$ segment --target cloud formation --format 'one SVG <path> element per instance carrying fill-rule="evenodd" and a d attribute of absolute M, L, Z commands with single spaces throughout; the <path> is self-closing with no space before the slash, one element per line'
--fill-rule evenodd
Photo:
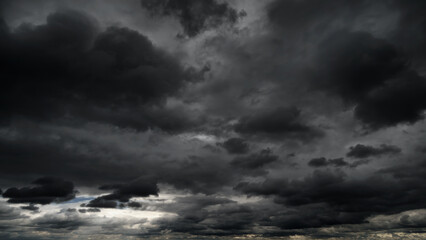
<path fill-rule="evenodd" d="M 141 0 L 141 5 L 153 15 L 168 16 L 172 16 L 178 19 L 186 36 L 193 37 L 207 30 L 218 27 L 224 24 L 235 24 L 239 18 L 244 16 L 245 12 L 238 12 L 226 2 L 220 2 L 216 0 L 207 0 L 202 3 L 192 0 L 177 1 L 169 0 L 162 0 L 158 1 L 154 0 Z"/>
<path fill-rule="evenodd" d="M 222 0 L 138 0 L 132 1 L 22 0 L 18 1 L 0 1 L 0 107 L 0 239 L 64 239 L 77 238 L 110 239 L 213 239 L 255 238 L 260 239 L 425 239 L 426 167 L 424 153 L 426 96 L 425 1 L 281 0 L 260 1 Z"/>
<path fill-rule="evenodd" d="M 360 144 L 356 144 L 358 145 L 352 146 L 349 148 L 349 152 L 345 155 L 348 157 L 357 158 L 363 158 L 379 156 L 384 155 L 390 155 L 397 154 L 401 152 L 401 149 L 396 146 L 383 144 L 377 147 L 366 145 Z"/>
<path fill-rule="evenodd" d="M 171 131 L 184 129 L 191 121 L 182 116 L 178 117 L 171 111 L 160 111 L 165 98 L 174 94 L 192 79 L 192 71 L 185 70 L 177 59 L 158 48 L 145 36 L 129 28 L 113 26 L 101 31 L 94 19 L 82 12 L 71 10 L 63 10 L 51 14 L 47 17 L 46 24 L 36 26 L 24 24 L 14 31 L 9 30 L 4 32 L 0 46 L 3 52 L 1 74 L 4 80 L 1 103 L 5 107 L 1 115 L 2 122 L 19 117 L 25 117 L 41 121 L 66 117 L 108 123 L 124 127 L 130 127 L 142 130 L 155 127 Z"/>
<path fill-rule="evenodd" d="M 31 183 L 37 186 L 33 187 L 14 188 L 8 188 L 3 194 L 3 198 L 8 198 L 8 202 L 13 203 L 23 203 L 44 204 L 48 204 L 54 202 L 60 202 L 69 200 L 75 197 L 74 183 L 70 182 L 60 179 L 47 177 L 43 177 L 36 180 Z"/>
<path fill-rule="evenodd" d="M 301 111 L 296 108 L 279 108 L 267 111 L 254 115 L 242 117 L 235 126 L 235 131 L 242 134 L 281 139 L 299 139 L 304 141 L 308 141 L 322 136 L 322 131 L 314 127 L 307 125 L 301 117 Z"/>

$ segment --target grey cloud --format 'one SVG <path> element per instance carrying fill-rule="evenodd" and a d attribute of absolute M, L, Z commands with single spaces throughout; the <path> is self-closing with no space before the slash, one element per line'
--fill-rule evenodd
<path fill-rule="evenodd" d="M 248 152 L 249 150 L 249 146 L 247 142 L 244 139 L 240 138 L 232 138 L 228 139 L 222 143 L 217 143 L 217 145 L 222 147 L 227 150 L 228 153 L 233 154 L 244 154 Z"/>
<path fill-rule="evenodd" d="M 278 157 L 277 155 L 273 155 L 271 150 L 269 149 L 264 149 L 257 153 L 251 154 L 247 156 L 239 157 L 234 158 L 231 162 L 231 165 L 241 168 L 246 169 L 254 169 L 261 168 L 264 166 L 274 162 L 278 161 Z"/>
<path fill-rule="evenodd" d="M 8 198 L 8 202 L 13 203 L 27 203 L 48 204 L 52 202 L 57 202 L 66 201 L 74 198 L 75 196 L 74 183 L 55 178 L 43 177 L 45 178 L 40 178 L 31 183 L 37 186 L 33 187 L 16 188 L 16 187 L 7 189 L 3 194 L 3 197 Z"/>
<path fill-rule="evenodd" d="M 391 145 L 381 144 L 381 145 L 377 147 L 366 145 L 360 144 L 358 144 L 349 148 L 349 152 L 345 156 L 356 158 L 357 158 L 378 157 L 382 155 L 392 155 L 397 154 L 401 152 L 401 150 L 399 147 Z"/>
<path fill-rule="evenodd" d="M 329 166 L 338 167 L 346 167 L 355 168 L 361 165 L 367 164 L 371 161 L 367 159 L 366 159 L 349 162 L 345 161 L 344 158 L 328 159 L 321 157 L 322 158 L 317 158 L 311 159 L 308 163 L 309 166 L 314 167 L 325 167 Z"/>
<path fill-rule="evenodd" d="M 38 207 L 31 203 L 32 204 L 30 204 L 27 206 L 22 206 L 21 209 L 33 211 L 35 211 L 39 210 L 39 207 Z"/>
<path fill-rule="evenodd" d="M 153 127 L 163 128 L 168 131 L 180 130 L 192 125 L 190 120 L 172 111 L 161 111 L 165 97 L 176 94 L 192 77 L 194 71 L 185 69 L 175 58 L 153 45 L 147 37 L 129 28 L 109 27 L 103 31 L 99 30 L 95 20 L 84 13 L 70 10 L 64 10 L 48 15 L 46 24 L 35 26 L 24 24 L 13 30 L 6 31 L 0 45 L 3 52 L 1 74 L 5 81 L 3 86 L 1 103 L 5 108 L 1 115 L 1 119 L 6 122 L 17 117 L 23 117 L 39 120 L 47 120 L 69 116 L 85 120 L 111 123 L 124 127 L 131 127 L 143 130 Z"/>
<path fill-rule="evenodd" d="M 147 197 L 151 195 L 158 196 L 159 188 L 158 190 L 157 182 L 155 179 L 148 177 L 142 177 L 131 182 L 123 184 L 117 184 L 103 185 L 98 189 L 105 190 L 114 190 L 113 193 L 101 196 L 94 199 L 89 202 L 86 206 L 96 208 L 116 208 L 119 201 L 120 202 L 128 202 L 133 197 Z"/>
<path fill-rule="evenodd" d="M 355 105 L 355 117 L 362 121 L 366 127 L 373 130 L 396 125 L 402 123 L 413 123 L 423 119 L 423 111 L 426 107 L 423 97 L 426 89 L 426 82 L 424 78 L 410 68 L 406 58 L 397 48 L 385 40 L 373 37 L 370 33 L 360 32 L 337 31 L 331 35 L 320 44 L 319 63 L 320 61 L 319 80 L 312 81 L 318 88 L 337 95 L 343 99 L 349 104 Z"/>
<path fill-rule="evenodd" d="M 193 37 L 205 31 L 219 26 L 225 24 L 235 24 L 239 18 L 244 16 L 245 12 L 238 12 L 226 2 L 220 2 L 216 0 L 206 0 L 201 3 L 195 0 L 174 1 L 172 0 L 141 0 L 141 5 L 153 15 L 168 16 L 172 16 L 177 18 L 184 30 L 184 34 L 190 37 Z"/>
<path fill-rule="evenodd" d="M 7 197 L 0 202 L 0 239 L 130 238 L 221 239 L 252 237 L 261 239 L 276 238 L 372 239 L 390 236 L 395 239 L 424 238 L 424 221 L 426 166 L 423 152 L 416 148 L 424 137 L 425 92 L 425 5 L 422 1 L 288 0 L 256 1 L 193 0 L 123 1 L 40 0 L 30 1 L 1 1 L 0 38 L 0 76 L 3 82 L 0 92 L 0 186 Z M 22 187 L 39 176 L 55 176 L 67 179 L 53 183 Z M 73 198 L 75 187 L 80 190 L 83 197 L 49 206 L 37 206 Z M 243 18 L 238 9 L 246 9 L 248 15 Z M 149 213 L 147 220 L 138 217 Z M 63 208 L 52 214 L 52 208 Z"/>
<path fill-rule="evenodd" d="M 101 212 L 101 210 L 97 208 L 86 208 L 88 209 L 84 208 L 80 208 L 79 210 L 78 208 L 78 212 L 83 213 L 92 213 Z"/>
<path fill-rule="evenodd" d="M 301 117 L 301 111 L 296 108 L 278 108 L 272 110 L 241 118 L 235 126 L 235 131 L 239 133 L 251 136 L 265 137 L 275 139 L 293 139 L 305 141 L 309 141 L 323 136 L 323 132 L 319 129 L 312 126 L 307 125 Z"/>
<path fill-rule="evenodd" d="M 425 191 L 424 187 L 412 183 L 421 181 L 417 177 L 411 182 L 399 181 L 395 179 L 388 179 L 381 175 L 371 177 L 361 180 L 350 180 L 342 171 L 321 171 L 315 170 L 311 176 L 308 176 L 302 180 L 296 180 L 290 181 L 286 179 L 268 179 L 261 183 L 252 183 L 242 182 L 234 188 L 249 195 L 254 195 L 273 196 L 275 202 L 282 204 L 288 207 L 292 206 L 298 211 L 307 211 L 307 214 L 317 211 L 324 215 L 326 219 L 315 218 L 311 224 L 308 219 L 311 217 L 303 218 L 295 227 L 318 227 L 328 225 L 355 223 L 361 223 L 368 217 L 376 213 L 392 213 L 405 210 L 421 208 L 425 207 L 422 199 Z M 310 209 L 301 209 L 306 206 Z M 290 227 L 287 223 L 285 227 Z"/>

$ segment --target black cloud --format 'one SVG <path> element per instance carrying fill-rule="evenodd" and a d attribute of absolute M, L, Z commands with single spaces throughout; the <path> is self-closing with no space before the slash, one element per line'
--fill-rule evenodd
<path fill-rule="evenodd" d="M 399 181 L 396 179 L 389 179 L 381 175 L 374 176 L 361 180 L 351 180 L 341 171 L 321 171 L 315 170 L 311 176 L 308 176 L 302 180 L 268 179 L 261 183 L 250 183 L 244 182 L 239 184 L 234 188 L 249 195 L 256 195 L 273 196 L 276 203 L 282 204 L 288 207 L 294 207 L 301 217 L 300 221 L 286 223 L 282 226 L 288 228 L 320 227 L 320 226 L 350 223 L 362 223 L 366 217 L 379 213 L 394 213 L 410 209 L 424 208 L 424 200 L 425 187 L 411 183 L 418 183 L 421 179 L 415 178 L 410 182 Z M 317 218 L 309 220 L 309 216 L 303 217 L 306 211 L 309 213 L 316 212 L 321 214 L 325 218 Z M 294 227 L 293 223 L 297 223 Z"/>
<path fill-rule="evenodd" d="M 82 226 L 88 225 L 88 221 L 79 218 L 73 215 L 77 213 L 69 213 L 67 217 L 63 218 L 59 216 L 50 214 L 47 214 L 41 217 L 35 219 L 33 223 L 36 228 L 40 230 L 53 229 L 71 231 L 76 230 Z"/>
<path fill-rule="evenodd" d="M 221 3 L 215 0 L 204 0 L 202 3 L 196 0 L 185 0 L 181 1 L 165 0 L 141 0 L 142 7 L 148 10 L 152 15 L 172 16 L 178 18 L 180 23 L 183 27 L 184 33 L 190 37 L 193 37 L 206 30 L 217 27 L 223 24 L 233 24 L 238 21 L 239 17 L 244 16 L 244 12 L 239 13 L 225 2 Z"/>
<path fill-rule="evenodd" d="M 361 120 L 370 127 L 375 128 L 379 128 L 383 126 L 391 126 L 400 123 L 414 123 L 424 118 L 424 111 L 426 108 L 426 98 L 424 93 L 426 92 L 426 79 L 413 72 L 409 72 L 398 75 L 383 86 L 373 90 L 362 100 L 359 103 L 355 110 L 355 116 Z"/>
<path fill-rule="evenodd" d="M 60 202 L 69 200 L 74 198 L 75 196 L 74 184 L 71 182 L 56 178 L 44 177 L 36 180 L 32 183 L 37 186 L 34 187 L 12 188 L 7 189 L 3 194 L 3 197 L 8 198 L 8 202 L 13 203 L 21 203 L 48 204 L 54 202 Z"/>
<path fill-rule="evenodd" d="M 267 111 L 254 115 L 244 117 L 240 119 L 238 124 L 235 125 L 235 131 L 239 133 L 255 136 L 282 139 L 298 139 L 308 141 L 323 136 L 323 132 L 317 128 L 307 125 L 300 116 L 301 112 L 298 108 L 278 108 L 273 110 Z"/>
<path fill-rule="evenodd" d="M 117 201 L 122 202 L 127 202 L 133 197 L 147 197 L 151 195 L 156 195 L 157 197 L 159 191 L 156 180 L 152 178 L 148 178 L 144 177 L 131 182 L 126 184 L 119 184 L 105 185 L 100 187 L 99 189 L 104 190 L 114 190 L 114 192 L 110 194 L 101 196 L 91 201 L 87 205 L 88 207 L 109 208 L 115 208 L 117 205 Z"/>
<path fill-rule="evenodd" d="M 99 208 L 116 208 L 118 204 L 116 200 L 111 200 L 105 199 L 101 196 L 102 197 L 98 197 L 95 199 L 91 200 L 88 204 L 82 206 L 84 206 L 84 207 Z"/>
<path fill-rule="evenodd" d="M 182 129 L 192 124 L 181 114 L 176 114 L 171 111 L 162 111 L 162 103 L 165 97 L 175 94 L 192 78 L 194 71 L 184 69 L 176 59 L 153 45 L 147 37 L 133 30 L 126 28 L 110 27 L 103 31 L 99 31 L 95 20 L 83 13 L 69 10 L 49 14 L 46 24 L 35 26 L 28 24 L 23 24 L 13 31 L 6 31 L 0 45 L 2 54 L 0 70 L 3 81 L 0 103 L 3 107 L 0 119 L 7 121 L 15 117 L 25 117 L 37 120 L 46 120 L 68 116 L 113 124 L 125 127 L 132 127 L 143 130 L 153 126 L 172 131 L 176 129 Z"/>
<path fill-rule="evenodd" d="M 310 160 L 308 164 L 309 166 L 318 167 L 323 167 L 331 165 L 337 167 L 341 167 L 350 165 L 342 158 L 330 159 L 323 158 L 325 157 L 320 157 L 322 158 L 315 158 Z"/>
<path fill-rule="evenodd" d="M 255 153 L 247 156 L 239 157 L 234 158 L 231 162 L 231 165 L 241 168 L 246 169 L 255 169 L 260 168 L 266 165 L 276 161 L 278 160 L 278 156 L 277 155 L 273 155 L 271 150 L 269 149 L 264 149 L 259 152 L 260 153 Z"/>
<path fill-rule="evenodd" d="M 97 208 L 92 208 L 84 209 L 86 208 L 82 208 L 78 209 L 78 212 L 83 213 L 90 213 L 97 212 L 101 212 L 101 210 Z"/>
<path fill-rule="evenodd" d="M 346 156 L 356 158 L 364 158 L 384 155 L 388 155 L 397 154 L 401 152 L 401 149 L 396 146 L 391 145 L 383 144 L 377 147 L 366 145 L 360 144 L 358 144 L 354 146 L 351 146 L 349 151 L 346 155 Z"/>
<path fill-rule="evenodd" d="M 5 197 L 0 203 L 0 239 L 69 238 L 77 237 L 148 238 L 244 238 L 254 234 L 254 238 L 275 238 L 303 235 L 310 239 L 360 238 L 373 239 L 382 234 L 398 232 L 398 237 L 410 239 L 410 234 L 424 233 L 426 200 L 426 170 L 425 151 L 420 150 L 425 134 L 423 120 L 426 107 L 425 3 L 420 0 L 405 1 L 401 0 L 370 1 L 362 0 L 274 0 L 270 1 L 218 0 L 178 0 L 96 1 L 43 0 L 33 1 L 0 1 L 0 108 L 0 186 Z M 35 176 L 57 176 L 68 180 L 38 180 L 36 185 L 25 187 Z M 141 219 L 142 211 L 156 211 L 161 217 Z M 243 19 L 238 11 L 243 8 L 250 14 Z M 82 192 L 76 199 L 62 202 L 73 197 L 77 188 Z M 111 218 L 111 212 L 121 213 Z"/>
<path fill-rule="evenodd" d="M 329 166 L 338 167 L 347 167 L 354 168 L 364 164 L 368 164 L 370 161 L 367 159 L 363 160 L 359 160 L 352 162 L 351 163 L 346 161 L 342 158 L 331 159 L 327 159 L 323 157 L 319 158 L 317 158 L 311 159 L 308 163 L 309 166 L 314 167 L 325 167 Z"/>
<path fill-rule="evenodd" d="M 357 101 L 364 98 L 370 90 L 382 85 L 386 81 L 402 70 L 406 67 L 406 61 L 396 49 L 389 43 L 384 40 L 374 38 L 371 34 L 362 32 L 354 32 L 338 31 L 330 35 L 320 46 L 320 58 L 324 71 L 324 78 L 318 84 L 329 91 L 333 92 L 348 101 Z"/>
<path fill-rule="evenodd" d="M 228 153 L 233 154 L 244 154 L 248 152 L 249 150 L 249 146 L 247 142 L 244 139 L 240 138 L 230 138 L 222 143 L 218 143 L 218 145 L 226 149 Z"/>
<path fill-rule="evenodd" d="M 229 235 L 237 233 L 243 233 L 248 227 L 252 226 L 254 220 L 257 216 L 251 206 L 241 205 L 237 204 L 232 200 L 220 197 L 208 196 L 193 196 L 189 197 L 184 197 L 176 198 L 174 203 L 169 205 L 165 205 L 162 209 L 167 211 L 172 209 L 177 212 L 178 217 L 174 219 L 160 218 L 155 222 L 159 227 L 158 231 L 168 230 L 174 232 L 184 232 L 196 235 L 209 235 L 209 233 L 224 235 Z"/>
<path fill-rule="evenodd" d="M 33 204 L 31 204 L 27 206 L 22 206 L 21 209 L 33 211 L 35 211 L 39 210 L 39 207 L 38 207 Z"/>
<path fill-rule="evenodd" d="M 138 202 L 136 202 L 132 201 L 134 202 L 130 202 L 126 205 L 129 207 L 134 208 L 141 208 L 142 206 L 142 204 Z"/>
<path fill-rule="evenodd" d="M 359 119 L 371 130 L 403 123 L 413 123 L 423 118 L 423 111 L 426 107 L 426 100 L 423 95 L 426 90 L 426 80 L 411 69 L 405 56 L 394 46 L 385 40 L 375 38 L 370 33 L 360 32 L 337 31 L 324 40 L 319 47 L 320 51 L 319 56 L 320 65 L 319 75 L 313 83 L 319 88 L 339 96 L 349 104 L 355 104 L 355 117 Z"/>

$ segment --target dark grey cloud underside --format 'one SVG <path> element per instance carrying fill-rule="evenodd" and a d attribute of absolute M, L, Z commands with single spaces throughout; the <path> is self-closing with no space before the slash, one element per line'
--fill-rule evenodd
<path fill-rule="evenodd" d="M 193 37 L 207 30 L 213 29 L 224 24 L 235 24 L 239 18 L 244 16 L 245 12 L 238 12 L 226 2 L 220 2 L 216 0 L 206 0 L 202 2 L 194 0 L 184 0 L 180 1 L 166 0 L 141 0 L 141 6 L 150 12 L 154 16 L 158 15 L 161 16 L 172 16 L 178 19 L 184 31 L 184 35 L 191 37 Z"/>
<path fill-rule="evenodd" d="M 155 47 L 148 38 L 137 32 L 127 28 L 110 27 L 103 31 L 99 31 L 96 20 L 84 13 L 70 10 L 63 10 L 48 15 L 46 24 L 38 26 L 24 24 L 13 30 L 8 30 L 6 26 L 2 27 L 0 47 L 2 53 L 0 70 L 3 81 L 0 103 L 3 108 L 0 118 L 2 123 L 6 124 L 14 118 L 27 118 L 39 121 L 47 121 L 66 117 L 75 119 L 74 121 L 92 121 L 108 123 L 123 127 L 130 127 L 142 130 L 155 127 L 170 131 L 180 130 L 191 127 L 194 123 L 181 114 L 162 108 L 165 98 L 174 94 L 195 77 L 194 69 L 184 69 L 179 61 L 162 50 Z"/>
<path fill-rule="evenodd" d="M 99 212 L 101 208 L 130 208 L 136 211 L 146 210 L 149 204 L 137 202 L 131 198 L 161 195 L 160 184 L 166 184 L 175 190 L 187 193 L 189 197 L 176 197 L 172 203 L 151 204 L 156 210 L 176 213 L 176 218 L 163 217 L 153 221 L 156 227 L 146 234 L 157 235 L 166 232 L 221 236 L 255 233 L 259 228 L 271 230 L 270 235 L 307 234 L 315 228 L 345 224 L 364 224 L 368 217 L 426 208 L 426 168 L 424 152 L 410 152 L 415 146 L 380 144 L 394 139 L 382 139 L 381 130 L 397 133 L 395 126 L 406 125 L 413 137 L 422 136 L 422 132 L 409 127 L 422 123 L 426 106 L 425 52 L 426 40 L 426 1 L 416 0 L 367 1 L 343 0 L 300 1 L 296 0 L 271 1 L 266 7 L 266 19 L 261 19 L 266 33 L 261 36 L 244 35 L 245 29 L 234 29 L 245 14 L 235 9 L 231 3 L 213 0 L 202 1 L 142 0 L 140 11 L 156 19 L 168 17 L 179 22 L 184 32 L 175 41 L 185 44 L 201 36 L 201 52 L 211 47 L 235 72 L 226 75 L 213 63 L 211 79 L 204 83 L 200 81 L 206 72 L 184 65 L 183 60 L 163 50 L 142 33 L 123 26 L 108 26 L 104 28 L 89 14 L 73 10 L 53 11 L 41 25 L 23 24 L 14 30 L 0 17 L 0 76 L 2 83 L 0 94 L 0 125 L 2 129 L 0 141 L 0 179 L 25 185 L 32 180 L 42 176 L 53 176 L 61 178 L 40 178 L 28 187 L 2 186 L 0 193 L 11 204 L 29 204 L 16 209 L 32 214 L 43 208 L 38 205 L 65 201 L 73 198 L 79 186 L 95 188 L 108 192 L 76 208 L 63 210 L 70 215 L 80 217 L 65 219 L 52 215 L 34 219 L 32 229 L 71 232 L 90 224 L 88 214 Z M 179 133 L 213 134 L 221 140 L 207 154 L 200 148 L 199 153 L 176 158 L 172 149 L 165 149 L 152 155 L 133 155 L 118 147 L 105 146 L 96 141 L 85 141 L 69 135 L 42 128 L 50 125 L 86 130 L 91 122 L 140 133 L 152 128 L 166 132 L 164 139 Z M 352 131 L 355 124 L 367 130 L 362 139 L 373 140 L 379 145 L 354 144 L 345 150 L 344 142 L 333 151 L 346 153 L 346 160 L 333 153 L 318 156 L 335 156 L 331 158 L 311 156 L 311 152 L 339 141 L 329 139 Z M 426 226 L 422 220 L 414 221 L 407 215 L 400 218 L 397 227 L 403 231 L 413 228 L 421 229 Z M 189 115 L 186 104 L 200 104 L 203 114 L 218 120 L 212 122 Z M 282 170 L 284 147 L 292 151 L 296 168 Z M 0 208 L 0 220 L 15 220 L 23 217 L 9 208 Z M 354 126 L 340 125 L 341 113 L 353 108 Z M 259 202 L 239 203 L 230 199 L 230 195 L 260 197 Z M 390 17 L 376 29 L 368 27 L 372 11 L 374 20 L 383 16 Z M 202 34 L 223 27 L 228 29 L 211 38 Z M 165 103 L 172 98 L 186 106 L 171 108 Z M 0 2 L 2 11 L 13 6 L 13 2 Z M 298 178 L 285 175 L 292 170 L 301 172 Z M 11 224 L 0 223 L 0 230 L 12 229 Z M 339 235 L 320 233 L 318 237 L 335 237 Z M 394 225 L 377 229 L 383 233 Z M 154 143 L 140 148 L 147 149 L 156 147 Z M 226 81 L 215 80 L 216 76 L 224 77 Z M 163 162 L 157 156 L 167 156 Z M 385 31 L 389 24 L 393 30 Z"/>

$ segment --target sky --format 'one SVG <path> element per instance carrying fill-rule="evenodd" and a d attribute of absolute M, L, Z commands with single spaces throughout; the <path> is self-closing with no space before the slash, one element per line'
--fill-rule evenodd
<path fill-rule="evenodd" d="M 419 0 L 129 0 L 0 0 L 0 239 L 10 240 L 57 239 L 315 239 L 426 239 L 426 121 L 426 1 Z"/>

